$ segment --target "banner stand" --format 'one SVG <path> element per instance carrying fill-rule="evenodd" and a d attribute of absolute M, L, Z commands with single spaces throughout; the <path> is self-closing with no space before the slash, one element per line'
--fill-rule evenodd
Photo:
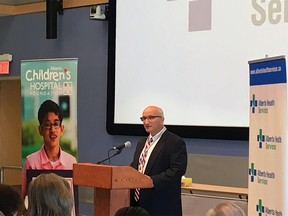
<path fill-rule="evenodd" d="M 287 89 L 286 66 L 286 61 L 285 56 L 279 56 L 275 57 L 249 61 L 250 87 L 250 112 L 249 133 L 249 167 L 248 186 L 249 190 L 248 195 L 248 215 L 275 215 L 277 216 L 288 215 L 287 195 L 288 193 L 286 188 L 287 182 L 287 136 Z"/>

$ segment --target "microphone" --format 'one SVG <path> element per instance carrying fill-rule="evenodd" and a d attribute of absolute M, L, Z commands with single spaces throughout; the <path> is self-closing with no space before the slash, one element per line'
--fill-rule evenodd
<path fill-rule="evenodd" d="M 115 149 L 119 150 L 123 150 L 121 149 L 128 147 L 126 148 L 131 147 L 131 142 L 130 141 L 126 141 L 125 143 L 120 145 L 116 147 L 111 148 L 110 150 L 117 150 Z"/>
<path fill-rule="evenodd" d="M 125 143 L 120 145 L 116 147 L 111 148 L 108 152 L 111 150 L 118 150 L 116 153 L 111 156 L 110 156 L 107 158 L 101 161 L 98 161 L 97 164 L 103 164 L 103 162 L 106 162 L 104 161 L 109 160 L 109 162 L 111 158 L 121 153 L 123 148 L 130 147 L 131 147 L 131 143 L 130 141 L 126 141 Z"/>

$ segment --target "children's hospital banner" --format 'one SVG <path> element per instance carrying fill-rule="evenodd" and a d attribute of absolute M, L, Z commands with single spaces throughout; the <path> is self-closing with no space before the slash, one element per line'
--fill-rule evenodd
<path fill-rule="evenodd" d="M 248 216 L 268 216 L 272 215 L 277 216 L 288 215 L 287 194 L 288 196 L 287 184 L 288 180 L 287 157 L 287 92 L 286 65 L 286 61 L 284 56 L 269 58 L 251 61 L 249 62 L 250 84 L 250 115 L 249 138 L 249 166 L 248 185 L 249 191 L 248 198 Z"/>
<path fill-rule="evenodd" d="M 61 149 L 77 158 L 77 87 L 77 69 L 78 59 L 50 59 L 44 60 L 40 60 L 25 60 L 21 61 L 21 75 L 22 117 L 22 165 L 24 164 L 26 156 L 40 149 L 44 143 L 43 137 L 39 133 L 38 110 L 42 103 L 48 100 L 52 101 L 59 105 L 63 118 L 62 124 L 64 127 L 60 140 Z M 49 127 L 57 127 L 54 121 Z M 49 125 L 45 125 L 46 129 Z"/>

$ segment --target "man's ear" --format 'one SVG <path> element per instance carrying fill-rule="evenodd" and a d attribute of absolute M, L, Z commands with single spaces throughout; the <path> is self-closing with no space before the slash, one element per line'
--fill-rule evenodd
<path fill-rule="evenodd" d="M 39 133 L 42 137 L 43 136 L 41 124 L 40 126 L 39 124 L 38 129 Z"/>
<path fill-rule="evenodd" d="M 64 129 L 64 125 L 62 123 L 61 125 L 61 133 L 63 133 Z"/>

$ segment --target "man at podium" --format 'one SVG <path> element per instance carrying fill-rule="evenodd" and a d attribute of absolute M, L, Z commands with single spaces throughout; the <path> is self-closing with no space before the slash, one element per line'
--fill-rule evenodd
<path fill-rule="evenodd" d="M 144 109 L 141 119 L 140 118 L 147 133 L 149 133 L 148 137 L 140 140 L 137 145 L 131 166 L 151 178 L 153 183 L 153 188 L 145 189 L 136 189 L 131 191 L 131 206 L 140 206 L 148 211 L 153 216 L 169 215 L 178 216 L 182 216 L 181 193 L 181 177 L 185 174 L 187 165 L 187 152 L 184 140 L 178 136 L 168 131 L 164 125 L 164 115 L 161 108 L 154 106 L 149 106 Z"/>

